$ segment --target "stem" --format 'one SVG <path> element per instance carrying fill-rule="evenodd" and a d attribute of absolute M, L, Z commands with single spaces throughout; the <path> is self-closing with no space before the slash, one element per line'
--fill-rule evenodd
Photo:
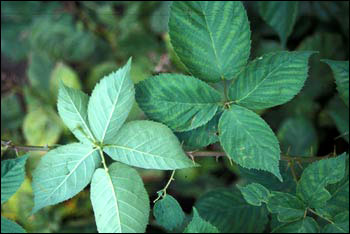
<path fill-rule="evenodd" d="M 307 210 L 319 217 L 323 219 L 332 224 L 334 224 L 334 222 L 327 218 L 317 213 L 317 212 L 310 208 L 307 209 Z"/>
<path fill-rule="evenodd" d="M 108 173 L 108 168 L 106 164 L 105 157 L 104 157 L 102 149 L 99 147 L 99 151 L 102 162 L 103 165 L 106 172 Z"/>
<path fill-rule="evenodd" d="M 1 140 L 1 147 L 5 147 L 7 149 L 11 149 L 17 152 L 19 151 L 23 151 L 27 152 L 30 151 L 44 151 L 42 152 L 48 151 L 55 147 L 49 146 L 18 146 L 14 145 L 11 141 L 5 141 Z"/>
<path fill-rule="evenodd" d="M 290 161 L 289 164 L 291 169 L 291 173 L 296 184 L 297 182 L 298 184 L 298 178 L 295 171 L 294 165 L 294 161 Z"/>
<path fill-rule="evenodd" d="M 170 185 L 173 180 L 174 180 L 175 171 L 175 169 L 172 173 L 170 178 L 165 186 L 162 190 L 158 191 L 159 195 L 158 196 L 154 201 L 154 203 L 158 201 L 160 198 L 164 198 L 166 195 L 166 191 Z"/>

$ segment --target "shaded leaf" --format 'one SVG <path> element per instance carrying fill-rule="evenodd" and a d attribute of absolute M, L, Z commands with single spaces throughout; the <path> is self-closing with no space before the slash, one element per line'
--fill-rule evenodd
<path fill-rule="evenodd" d="M 305 218 L 299 221 L 288 223 L 278 227 L 271 232 L 273 233 L 319 233 L 319 227 L 317 223 L 313 218 L 309 217 L 305 217 Z"/>
<path fill-rule="evenodd" d="M 262 204 L 262 202 L 267 203 L 269 199 L 270 193 L 270 192 L 268 189 L 261 185 L 256 183 L 252 183 L 245 186 L 239 186 L 237 185 L 238 188 L 241 192 L 245 200 L 250 204 L 256 206 L 261 206 Z"/>
<path fill-rule="evenodd" d="M 322 233 L 349 233 L 349 213 L 348 211 L 346 212 L 341 213 L 334 217 L 333 221 L 335 222 L 331 224 L 328 224 L 323 228 Z"/>
<path fill-rule="evenodd" d="M 185 233 L 219 233 L 219 230 L 214 226 L 208 222 L 204 220 L 200 217 L 196 208 L 193 208 L 193 216 L 192 220 L 185 229 L 184 232 Z"/>
<path fill-rule="evenodd" d="M 1 217 L 1 233 L 26 233 L 26 231 L 20 226 L 16 223 L 5 218 Z"/>

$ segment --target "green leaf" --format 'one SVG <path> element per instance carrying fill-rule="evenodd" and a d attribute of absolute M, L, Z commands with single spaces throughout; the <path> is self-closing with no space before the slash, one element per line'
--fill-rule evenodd
<path fill-rule="evenodd" d="M 197 77 L 203 80 L 214 82 L 224 79 L 233 79 L 246 63 L 249 57 L 250 51 L 250 30 L 249 23 L 246 12 L 242 3 L 226 1 L 218 2 L 209 2 L 181 1 L 172 3 L 169 24 L 169 32 L 172 44 L 178 56 L 192 74 Z"/>
<path fill-rule="evenodd" d="M 278 227 L 271 232 L 273 233 L 319 233 L 319 227 L 317 223 L 313 218 L 309 217 L 305 217 L 304 219 L 294 222 L 285 224 L 281 226 Z"/>
<path fill-rule="evenodd" d="M 258 233 L 263 232 L 268 221 L 268 212 L 264 206 L 258 207 L 252 206 L 245 201 L 240 191 L 236 188 L 229 189 L 218 189 L 208 192 L 197 201 L 195 205 L 199 213 L 202 218 L 218 228 L 220 232 L 227 233 Z"/>
<path fill-rule="evenodd" d="M 130 58 L 127 64 L 116 72 L 105 77 L 95 86 L 88 104 L 88 118 L 92 131 L 97 139 L 101 143 L 108 144 L 112 144 L 120 128 L 126 119 L 131 109 L 134 102 L 134 87 L 130 77 L 131 60 Z"/>
<path fill-rule="evenodd" d="M 301 117 L 291 117 L 285 120 L 282 124 L 279 130 L 277 135 L 279 139 L 281 147 L 282 152 L 289 155 L 294 156 L 303 156 L 301 157 L 313 156 L 317 152 L 318 148 L 318 139 L 316 130 L 312 122 L 308 119 L 304 117 L 300 116 Z"/>
<path fill-rule="evenodd" d="M 227 154 L 230 157 L 241 166 L 250 169 L 250 168 L 264 170 L 270 172 L 282 181 L 283 180 L 280 174 L 279 167 L 280 151 L 277 139 L 273 132 L 264 120 L 259 116 L 253 112 L 243 107 L 232 105 L 229 110 L 226 110 L 221 117 L 219 124 L 219 136 L 221 144 Z"/>
<path fill-rule="evenodd" d="M 16 193 L 16 192 L 24 181 L 25 173 L 25 164 L 28 157 L 28 155 L 27 155 L 14 159 L 12 159 L 1 161 L 1 204 L 2 204 L 8 200 L 12 195 Z"/>
<path fill-rule="evenodd" d="M 166 229 L 170 231 L 172 231 L 176 228 L 181 227 L 184 221 L 185 217 L 185 215 L 180 205 L 177 201 L 176 199 L 169 195 L 166 195 L 164 198 L 156 202 L 153 209 L 153 213 L 156 219 L 157 223 Z"/>
<path fill-rule="evenodd" d="M 220 233 L 218 229 L 210 223 L 206 221 L 200 217 L 196 208 L 193 208 L 193 216 L 192 220 L 185 229 L 183 233 Z"/>
<path fill-rule="evenodd" d="M 272 213 L 278 213 L 278 221 L 283 222 L 291 222 L 296 221 L 303 218 L 305 213 L 306 207 L 304 203 L 295 196 L 291 194 L 287 193 L 279 192 L 272 192 L 267 204 L 267 206 L 268 210 Z"/>
<path fill-rule="evenodd" d="M 241 192 L 245 200 L 250 204 L 254 206 L 261 206 L 262 204 L 262 202 L 267 203 L 270 195 L 270 191 L 268 189 L 261 185 L 257 183 L 252 183 L 242 187 L 244 186 L 242 186 L 237 185 L 237 187 Z"/>
<path fill-rule="evenodd" d="M 172 170 L 189 167 L 193 167 L 194 163 L 188 158 L 182 149 L 178 140 L 168 127 L 160 123 L 145 120 L 141 121 L 133 121 L 125 124 L 119 131 L 114 140 L 114 144 L 104 146 L 104 152 L 106 153 L 113 159 L 127 164 L 133 166 L 149 169 Z"/>
<path fill-rule="evenodd" d="M 341 137 L 344 138 L 349 144 L 349 110 L 339 96 L 336 96 L 331 99 L 327 105 L 326 110 L 335 124 L 339 132 Z"/>
<path fill-rule="evenodd" d="M 26 233 L 26 232 L 21 226 L 16 223 L 5 218 L 1 217 L 1 233 Z"/>
<path fill-rule="evenodd" d="M 87 110 L 89 98 L 86 94 L 79 90 L 70 88 L 66 86 L 61 81 L 59 92 L 57 106 L 59 115 L 63 121 L 68 127 L 76 137 L 79 140 L 84 143 L 90 143 L 96 141 L 90 129 L 88 118 Z"/>
<path fill-rule="evenodd" d="M 155 76 L 141 82 L 136 85 L 136 99 L 142 110 L 152 119 L 163 123 L 167 125 L 175 131 L 188 131 L 199 127 L 205 124 L 212 119 L 218 109 L 218 105 L 221 100 L 221 94 L 204 82 L 190 76 L 175 74 L 163 74 L 161 75 Z"/>
<path fill-rule="evenodd" d="M 337 89 L 341 97 L 347 106 L 348 108 L 349 106 L 349 61 L 344 61 L 324 60 L 320 60 L 328 64 L 331 68 L 334 74 L 337 86 Z"/>
<path fill-rule="evenodd" d="M 314 52 L 307 51 L 301 52 L 291 52 L 283 51 L 268 54 L 258 58 L 249 63 L 239 75 L 235 81 L 231 85 L 229 89 L 229 96 L 231 100 L 240 105 L 253 109 L 263 109 L 283 104 L 291 100 L 295 95 L 299 93 L 302 88 L 307 77 L 308 69 L 308 59 Z"/>
<path fill-rule="evenodd" d="M 91 200 L 93 207 L 98 231 L 101 233 L 144 233 L 148 222 L 150 208 L 148 195 L 145 189 L 141 178 L 138 174 L 136 170 L 120 163 L 113 163 L 108 169 L 108 173 L 103 169 L 97 169 L 93 177 L 91 185 Z"/>
<path fill-rule="evenodd" d="M 349 233 L 349 212 L 347 211 L 348 212 L 344 212 L 337 215 L 333 220 L 334 223 L 330 224 L 327 225 L 323 228 L 322 233 Z"/>
<path fill-rule="evenodd" d="M 202 148 L 219 141 L 218 134 L 218 126 L 219 120 L 223 112 L 220 109 L 215 115 L 209 122 L 202 126 L 192 130 L 184 132 L 179 132 L 174 134 L 179 138 L 180 142 L 183 142 L 185 145 L 197 148 Z"/>
<path fill-rule="evenodd" d="M 33 188 L 35 205 L 32 212 L 34 213 L 43 207 L 56 204 L 71 198 L 77 194 L 87 186 L 90 182 L 95 169 L 100 166 L 100 157 L 97 151 L 99 149 L 94 149 L 90 146 L 77 143 L 64 145 L 50 151 L 43 157 L 33 173 Z"/>
<path fill-rule="evenodd" d="M 297 188 L 297 195 L 310 207 L 315 208 L 319 208 L 324 206 L 327 201 L 331 198 L 331 194 L 327 191 L 325 187 L 329 184 L 333 184 L 343 179 L 345 171 L 345 159 L 346 155 L 345 153 L 335 158 L 325 159 L 311 164 L 305 169 L 298 183 Z"/>
<path fill-rule="evenodd" d="M 281 40 L 282 45 L 285 47 L 286 45 L 287 39 L 291 33 L 295 24 L 298 11 L 298 1 L 277 1 L 279 2 L 271 1 L 265 1 L 263 2 L 259 2 L 259 12 L 261 16 L 278 34 Z"/>

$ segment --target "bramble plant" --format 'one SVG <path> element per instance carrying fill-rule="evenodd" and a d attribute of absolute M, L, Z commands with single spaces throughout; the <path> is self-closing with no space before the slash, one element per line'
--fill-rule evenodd
<path fill-rule="evenodd" d="M 34 197 L 33 215 L 44 208 L 71 199 L 89 186 L 91 202 L 98 233 L 144 233 L 149 223 L 169 232 L 200 233 L 270 232 L 277 233 L 349 233 L 349 156 L 347 152 L 337 154 L 333 152 L 321 157 L 314 157 L 313 152 L 315 131 L 309 121 L 302 118 L 291 118 L 283 124 L 276 136 L 269 124 L 260 116 L 264 111 L 287 103 L 300 93 L 307 81 L 310 63 L 318 53 L 315 49 L 286 50 L 287 41 L 295 24 L 298 11 L 298 2 L 259 2 L 258 6 L 261 17 L 279 36 L 282 50 L 263 54 L 251 60 L 251 31 L 246 10 L 242 3 L 225 1 L 209 2 L 180 1 L 171 3 L 168 26 L 170 45 L 175 60 L 186 74 L 166 73 L 154 75 L 137 83 L 135 87 L 131 77 L 132 59 L 116 71 L 104 76 L 94 87 L 90 96 L 79 90 L 80 84 L 66 80 L 57 81 L 59 72 L 72 73 L 61 64 L 55 70 L 53 84 L 58 87 L 57 106 L 59 117 L 79 142 L 56 146 L 40 147 L 47 152 L 40 160 L 32 174 L 32 186 Z M 233 166 L 232 170 L 241 174 L 242 178 L 235 186 L 212 190 L 200 197 L 191 208 L 193 215 L 187 215 L 175 196 L 167 191 L 177 173 L 188 168 L 200 168 L 194 158 L 201 157 L 226 157 Z M 29 154 L 1 162 L 1 204 L 5 203 L 19 188 L 25 179 L 25 166 Z M 322 58 L 321 62 L 328 65 L 333 74 L 337 88 L 340 108 L 349 113 L 349 62 Z M 137 168 L 172 172 L 164 188 L 158 191 L 152 202 Z M 2 217 L 1 222 L 1 233 L 24 232 L 22 226 Z M 126 121 L 135 101 L 149 119 Z M 349 143 L 349 131 L 342 118 L 334 114 L 334 118 L 342 137 Z M 38 148 L 16 146 L 11 142 L 2 141 L 2 151 L 8 149 L 32 151 Z M 305 135 L 307 139 L 298 145 L 298 149 L 290 148 L 290 143 Z M 200 150 L 214 144 L 216 148 L 210 151 Z M 69 59 L 78 58 L 79 54 L 72 53 Z M 296 126 L 302 126 L 306 132 L 301 132 Z M 151 204 L 154 218 L 150 218 Z M 290 135 L 282 142 L 278 139 Z"/>

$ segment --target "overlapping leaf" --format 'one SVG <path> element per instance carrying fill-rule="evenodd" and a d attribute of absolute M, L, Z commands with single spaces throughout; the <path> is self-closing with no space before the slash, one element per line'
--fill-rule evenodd
<path fill-rule="evenodd" d="M 104 146 L 104 150 L 112 159 L 134 166 L 149 169 L 171 170 L 195 166 L 193 162 L 188 158 L 182 149 L 178 140 L 168 127 L 160 123 L 144 120 L 146 121 L 133 121 L 126 124 L 119 130 L 114 140 L 114 144 Z"/>
<path fill-rule="evenodd" d="M 41 160 L 39 164 L 33 173 L 33 188 L 35 205 L 33 209 L 33 213 L 46 206 L 53 205 L 71 198 L 78 193 L 88 185 L 96 168 L 100 165 L 100 158 L 96 149 L 94 149 L 90 146 L 76 143 L 59 147 L 48 152 Z"/>
<path fill-rule="evenodd" d="M 1 204 L 2 204 L 8 200 L 12 195 L 16 193 L 16 192 L 24 181 L 25 173 L 25 164 L 28 157 L 28 155 L 26 155 L 19 158 L 1 161 Z"/>
<path fill-rule="evenodd" d="M 97 169 L 93 177 L 91 185 L 91 199 L 94 211 L 98 231 L 101 233 L 141 233 L 145 232 L 148 220 L 150 210 L 148 194 L 145 189 L 141 178 L 138 174 L 137 171 L 121 163 L 114 163 L 108 168 L 108 172 L 103 169 Z"/>
<path fill-rule="evenodd" d="M 143 111 L 152 119 L 163 123 L 176 131 L 189 131 L 205 124 L 212 119 L 218 109 L 218 105 L 221 100 L 220 93 L 205 83 L 193 77 L 176 74 L 163 74 L 161 75 L 152 77 L 137 84 L 136 89 L 136 100 Z"/>
<path fill-rule="evenodd" d="M 259 3 L 259 12 L 262 17 L 278 34 L 281 40 L 283 46 L 285 46 L 288 38 L 291 33 L 295 23 L 298 11 L 298 1 L 263 1 Z"/>
<path fill-rule="evenodd" d="M 229 110 L 226 110 L 219 121 L 219 136 L 221 144 L 228 155 L 230 157 L 242 167 L 264 170 L 272 173 L 282 181 L 282 178 L 279 169 L 279 165 L 280 151 L 277 139 L 273 132 L 263 119 L 253 112 L 243 107 L 232 105 Z"/>
<path fill-rule="evenodd" d="M 333 184 L 343 179 L 345 171 L 345 159 L 346 155 L 345 153 L 335 158 L 326 159 L 318 161 L 309 165 L 304 171 L 301 178 L 298 183 L 297 188 L 297 194 L 309 207 L 316 208 L 320 208 L 324 206 L 327 201 L 331 198 L 331 194 L 327 191 L 325 187 L 329 184 Z"/>
<path fill-rule="evenodd" d="M 196 208 L 193 208 L 193 216 L 192 220 L 185 229 L 184 232 L 185 233 L 219 233 L 219 230 L 214 226 L 210 223 L 206 221 L 200 217 Z"/>
<path fill-rule="evenodd" d="M 319 233 L 320 229 L 317 223 L 313 218 L 309 217 L 305 217 L 304 219 L 294 222 L 290 223 L 287 223 L 278 227 L 271 232 L 273 233 Z"/>
<path fill-rule="evenodd" d="M 68 127 L 77 138 L 79 140 L 84 143 L 90 143 L 95 141 L 94 137 L 90 129 L 88 120 L 87 109 L 89 98 L 86 94 L 79 90 L 70 88 L 66 86 L 61 82 L 59 92 L 57 105 L 59 114 L 61 118 Z"/>
<path fill-rule="evenodd" d="M 5 218 L 1 217 L 1 233 L 26 233 L 26 232 L 21 226 L 16 223 Z"/>
<path fill-rule="evenodd" d="M 90 126 L 94 135 L 100 143 L 110 144 L 114 141 L 119 129 L 125 121 L 134 102 L 134 87 L 130 77 L 131 59 L 128 62 L 124 67 L 102 79 L 95 87 L 90 98 L 88 106 L 88 118 Z"/>
<path fill-rule="evenodd" d="M 233 79 L 234 77 L 246 63 L 249 57 L 250 51 L 250 31 L 248 19 L 244 8 L 241 2 L 220 1 L 214 2 L 181 1 L 172 3 L 169 24 L 169 32 L 172 44 L 177 54 L 188 69 L 193 75 L 201 79 L 212 82 L 218 81 L 224 79 Z"/>
<path fill-rule="evenodd" d="M 253 109 L 263 109 L 283 104 L 292 99 L 295 95 L 299 93 L 307 77 L 308 67 L 308 58 L 314 53 L 309 51 L 299 52 L 290 52 L 282 51 L 268 54 L 258 58 L 248 64 L 238 76 L 237 80 L 232 83 L 229 90 L 229 96 L 231 100 L 240 105 Z"/>
<path fill-rule="evenodd" d="M 261 206 L 262 202 L 267 203 L 269 199 L 270 193 L 268 189 L 267 189 L 263 186 L 257 183 L 251 183 L 251 184 L 244 186 L 237 186 L 238 188 L 241 192 L 245 200 L 250 204 L 256 206 Z"/>
<path fill-rule="evenodd" d="M 334 217 L 333 222 L 334 223 L 328 224 L 323 228 L 322 233 L 349 233 L 349 212 L 347 211 L 342 213 L 341 213 Z"/>

